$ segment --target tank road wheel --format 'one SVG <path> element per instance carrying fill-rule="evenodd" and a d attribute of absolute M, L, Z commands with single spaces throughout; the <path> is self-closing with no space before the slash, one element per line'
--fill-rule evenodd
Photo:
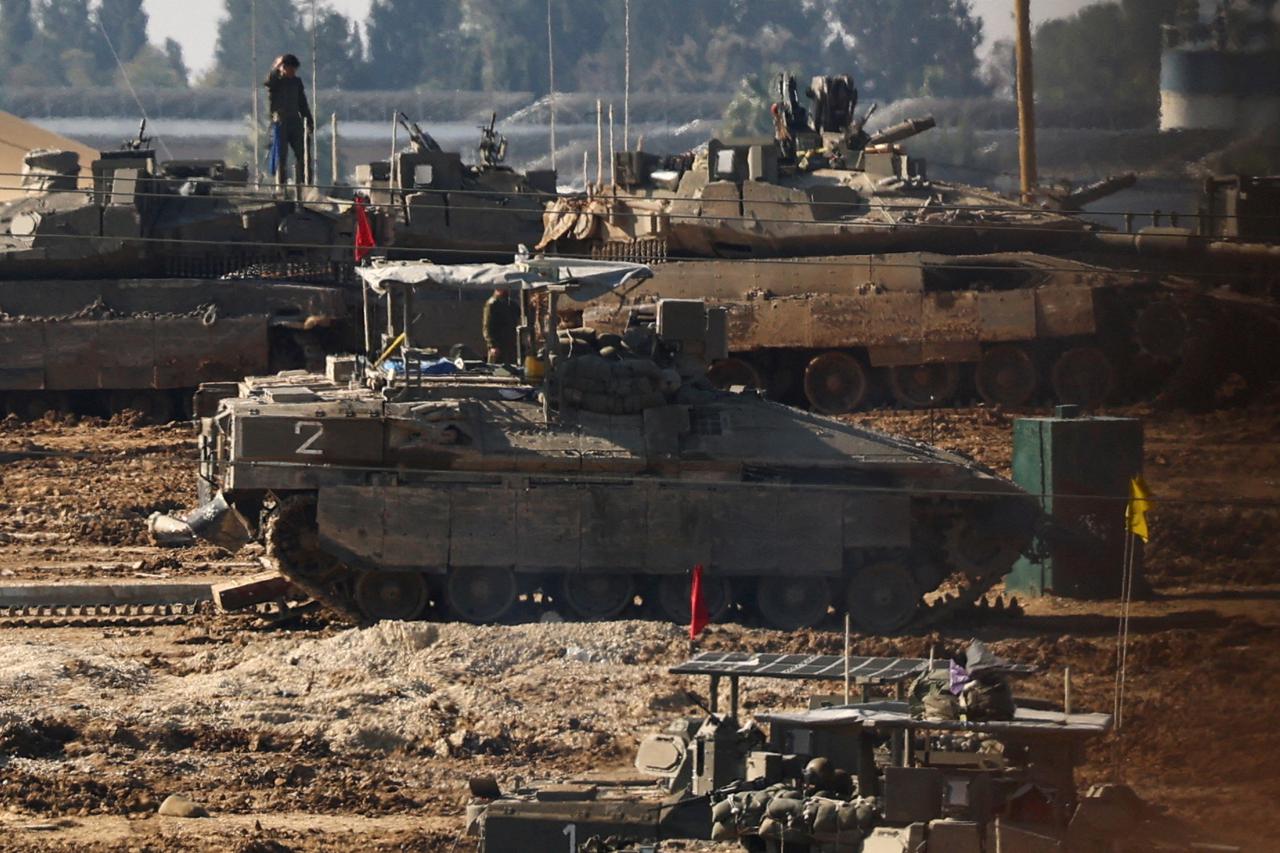
<path fill-rule="evenodd" d="M 899 630 L 908 624 L 916 613 L 921 593 L 913 574 L 907 565 L 891 560 L 886 560 L 863 567 L 854 574 L 847 587 L 846 604 L 853 625 L 862 631 L 875 634 L 889 634 Z"/>
<path fill-rule="evenodd" d="M 859 360 L 846 353 L 831 351 L 814 357 L 805 368 L 803 384 L 805 395 L 814 410 L 824 414 L 843 414 L 856 410 L 865 402 L 869 389 L 869 378 L 866 370 Z"/>
<path fill-rule="evenodd" d="M 128 410 L 136 411 L 145 416 L 148 421 L 155 424 L 164 424 L 173 420 L 175 411 L 172 397 L 168 392 L 144 389 L 114 390 L 109 396 L 109 409 L 112 414 Z"/>
<path fill-rule="evenodd" d="M 561 585 L 563 597 L 569 608 L 576 616 L 587 621 L 604 620 L 616 617 L 633 601 L 635 592 L 632 577 L 628 574 L 580 573 L 565 574 Z"/>
<path fill-rule="evenodd" d="M 514 572 L 508 568 L 486 567 L 487 568 L 450 569 L 445 588 L 446 602 L 452 614 L 465 621 L 478 624 L 497 622 L 510 611 L 516 600 L 518 591 Z"/>
<path fill-rule="evenodd" d="M 691 578 L 685 574 L 663 576 L 658 582 L 657 589 L 658 606 L 663 616 L 675 624 L 689 625 L 691 618 Z M 720 621 L 728 611 L 732 601 L 732 592 L 729 580 L 725 578 L 703 574 L 703 596 L 711 622 Z"/>
<path fill-rule="evenodd" d="M 1051 379 L 1055 394 L 1060 403 L 1077 404 L 1086 408 L 1093 408 L 1102 403 L 1110 392 L 1114 382 L 1114 371 L 1109 359 L 1100 349 L 1090 346 L 1072 348 L 1059 356 L 1052 368 Z"/>
<path fill-rule="evenodd" d="M 768 626 L 782 630 L 796 630 L 813 627 L 826 617 L 830 601 L 830 590 L 825 577 L 786 577 L 773 576 L 760 578 L 756 591 L 756 604 Z"/>
<path fill-rule="evenodd" d="M 749 389 L 763 390 L 765 386 L 760 374 L 752 364 L 741 358 L 731 357 L 726 359 L 715 362 L 707 371 L 707 377 L 713 385 L 722 390 L 727 390 L 734 386 L 743 386 Z"/>
<path fill-rule="evenodd" d="M 959 366 L 953 363 L 932 363 L 904 366 L 896 366 L 889 369 L 890 389 L 895 399 L 903 406 L 913 408 L 929 408 L 950 403 L 958 392 L 960 380 Z"/>
<path fill-rule="evenodd" d="M 409 621 L 415 619 L 424 611 L 428 598 L 428 589 L 425 577 L 421 573 L 408 571 L 363 571 L 355 583 L 355 598 L 361 613 L 371 621 Z"/>
<path fill-rule="evenodd" d="M 1032 398 L 1037 386 L 1037 374 L 1035 364 L 1024 348 L 1014 345 L 1000 345 L 991 348 L 984 353 L 975 371 L 975 383 L 979 394 L 987 404 L 1014 407 L 1024 405 Z"/>

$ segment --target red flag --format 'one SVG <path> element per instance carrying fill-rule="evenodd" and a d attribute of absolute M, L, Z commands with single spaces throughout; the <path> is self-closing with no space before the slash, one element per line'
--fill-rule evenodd
<path fill-rule="evenodd" d="M 355 241 L 355 258 L 357 262 L 362 261 L 376 245 L 372 228 L 365 210 L 366 203 L 363 196 L 356 195 L 354 208 L 356 222 Z"/>
<path fill-rule="evenodd" d="M 702 584 L 703 565 L 698 564 L 693 567 L 691 586 L 691 607 L 690 640 L 694 640 L 697 636 L 710 622 L 710 617 L 703 597 Z"/>

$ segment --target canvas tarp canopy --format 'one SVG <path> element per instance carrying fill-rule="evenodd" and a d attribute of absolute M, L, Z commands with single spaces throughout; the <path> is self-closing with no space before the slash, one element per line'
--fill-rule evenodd
<path fill-rule="evenodd" d="M 559 258 L 519 257 L 511 264 L 439 264 L 423 261 L 396 261 L 376 263 L 372 266 L 358 268 L 359 275 L 374 292 L 384 292 L 385 284 L 424 285 L 473 291 L 512 290 L 532 290 L 558 284 L 575 285 L 567 291 L 570 298 L 582 300 L 589 299 L 632 282 L 642 281 L 652 276 L 652 270 L 645 265 L 622 262 Z"/>
<path fill-rule="evenodd" d="M 6 112 L 0 111 L 0 174 L 0 202 L 7 201 L 23 196 L 25 192 L 20 188 L 24 157 L 28 151 L 36 149 L 57 149 L 74 151 L 80 155 L 82 182 L 88 173 L 91 163 L 101 155 L 97 150 L 64 136 L 44 129 L 33 123 Z"/>

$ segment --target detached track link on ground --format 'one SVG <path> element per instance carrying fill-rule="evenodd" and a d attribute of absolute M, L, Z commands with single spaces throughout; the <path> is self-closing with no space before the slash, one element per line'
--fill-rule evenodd
<path fill-rule="evenodd" d="M 200 604 L 128 604 L 121 605 L 35 606 L 0 608 L 0 627 L 148 627 L 186 623 L 200 612 Z"/>

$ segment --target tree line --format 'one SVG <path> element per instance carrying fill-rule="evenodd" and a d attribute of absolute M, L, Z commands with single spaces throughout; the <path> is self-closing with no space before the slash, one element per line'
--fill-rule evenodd
<path fill-rule="evenodd" d="M 88 0 L 0 0 L 0 56 L 4 56 L 4 67 L 0 69 L 0 83 L 11 86 L 108 86 L 123 82 L 126 73 L 135 86 L 161 87 L 189 85 L 189 74 L 179 43 L 169 38 L 161 45 L 150 44 L 147 34 L 147 19 L 142 0 L 100 0 L 92 5 Z"/>
<path fill-rule="evenodd" d="M 322 87 L 352 90 L 519 91 L 542 95 L 549 89 L 549 45 L 553 51 L 558 91 L 620 91 L 623 85 L 626 14 L 630 12 L 632 91 L 655 93 L 742 91 L 762 95 L 773 72 L 786 68 L 802 76 L 823 72 L 853 74 L 864 100 L 888 101 L 903 97 L 1004 94 L 1009 86 L 1013 52 L 1008 44 L 995 45 L 984 67 L 978 58 L 984 30 L 969 0 L 621 0 L 374 0 L 366 20 L 353 20 L 320 0 L 313 33 L 310 0 L 224 0 L 212 67 L 193 80 L 177 43 L 150 44 L 142 0 L 0 0 L 0 45 L 9 61 L 0 72 L 0 82 L 13 86 L 113 85 L 127 75 L 134 86 L 202 86 L 247 87 L 259 83 L 275 54 L 293 52 L 309 65 L 314 43 Z M 1161 27 L 1196 5 L 1195 0 L 1123 0 L 1094 4 L 1071 18 L 1042 23 L 1035 35 L 1038 97 L 1048 104 L 1114 100 L 1126 109 L 1156 110 Z M 251 54 L 251 34 L 256 28 L 257 64 Z"/>

